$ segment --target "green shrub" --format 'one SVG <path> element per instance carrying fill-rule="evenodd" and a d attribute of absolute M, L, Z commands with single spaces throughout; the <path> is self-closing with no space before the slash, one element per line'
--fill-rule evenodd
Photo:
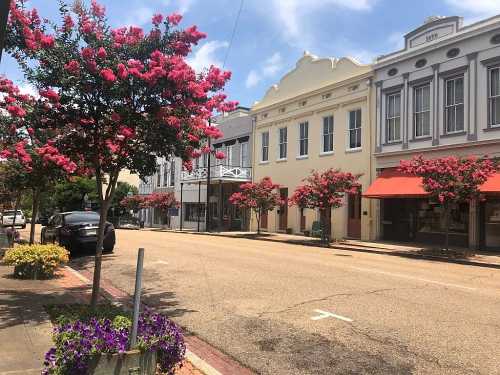
<path fill-rule="evenodd" d="M 37 245 L 18 245 L 13 248 L 6 251 L 4 258 L 5 264 L 14 266 L 14 273 L 16 277 L 25 278 L 33 278 L 35 279 L 52 277 L 56 268 L 63 264 L 68 262 L 69 258 L 69 254 L 67 250 L 60 246 L 52 244 L 46 245 Z"/>

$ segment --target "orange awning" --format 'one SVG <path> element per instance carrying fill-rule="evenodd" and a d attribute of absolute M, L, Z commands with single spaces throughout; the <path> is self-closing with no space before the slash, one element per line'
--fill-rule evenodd
<path fill-rule="evenodd" d="M 486 181 L 480 188 L 481 193 L 488 194 L 500 194 L 500 172 L 497 172 Z"/>
<path fill-rule="evenodd" d="M 408 175 L 398 171 L 396 168 L 390 168 L 382 171 L 381 173 L 366 191 L 363 195 L 363 197 L 368 198 L 385 199 L 383 198 L 407 198 L 424 197 L 428 195 L 422 187 L 422 180 L 420 177 Z"/>

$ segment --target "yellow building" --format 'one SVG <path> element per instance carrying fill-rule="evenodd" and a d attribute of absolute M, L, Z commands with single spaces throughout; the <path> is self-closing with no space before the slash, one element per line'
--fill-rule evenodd
<path fill-rule="evenodd" d="M 366 189 L 372 181 L 371 154 L 371 121 L 369 108 L 371 81 L 373 74 L 370 66 L 360 64 L 350 58 L 318 58 L 306 52 L 294 69 L 283 76 L 279 83 L 268 90 L 263 99 L 252 107 L 254 125 L 253 180 L 257 181 L 266 176 L 270 176 L 274 182 L 281 185 L 280 193 L 283 198 L 290 197 L 298 185 L 314 170 L 323 171 L 329 168 L 335 168 L 363 175 L 360 179 L 360 193 L 345 197 L 345 205 L 332 211 L 332 238 L 360 238 L 366 240 L 373 238 L 372 223 L 373 219 L 372 202 L 361 197 L 361 190 Z M 313 222 L 319 220 L 319 213 L 311 209 L 301 210 L 296 207 L 283 207 L 268 213 L 262 220 L 262 228 L 271 232 L 282 232 L 303 233 L 312 230 Z"/>

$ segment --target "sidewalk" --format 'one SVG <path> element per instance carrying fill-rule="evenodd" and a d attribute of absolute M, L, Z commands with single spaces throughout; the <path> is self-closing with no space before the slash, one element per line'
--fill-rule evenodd
<path fill-rule="evenodd" d="M 328 246 L 323 245 L 319 238 L 308 237 L 297 235 L 278 233 L 269 233 L 265 232 L 258 235 L 254 232 L 200 232 L 184 230 L 167 230 L 156 228 L 147 228 L 144 230 L 161 231 L 199 235 L 219 236 L 231 238 L 244 238 L 248 239 L 292 244 L 297 245 L 319 247 L 347 251 L 353 251 L 411 258 L 447 262 L 484 267 L 500 269 L 500 252 L 496 253 L 491 253 L 479 252 L 475 254 L 468 254 L 468 249 L 451 249 L 448 253 L 429 246 L 424 246 L 417 244 L 411 244 L 403 245 L 394 243 L 379 241 L 343 240 L 333 242 Z"/>
<path fill-rule="evenodd" d="M 77 303 L 88 303 L 91 292 L 91 285 L 87 278 L 70 268 L 65 267 L 58 271 L 56 278 L 51 280 L 19 280 L 12 277 L 12 267 L 0 265 L 0 375 L 25 375 L 40 374 L 45 354 L 52 345 L 52 325 L 43 305 L 52 304 Z M 188 349 L 185 362 L 181 368 L 176 371 L 176 375 L 201 375 L 252 374 L 245 369 L 234 366 L 231 360 L 194 336 L 186 335 L 185 339 Z M 131 304 L 131 297 L 111 285 L 108 280 L 103 280 L 102 290 L 105 298 L 125 304 Z"/>
<path fill-rule="evenodd" d="M 45 352 L 52 346 L 52 326 L 43 305 L 55 303 L 70 303 L 79 302 L 87 287 L 75 280 L 71 280 L 71 276 L 64 277 L 60 273 L 59 278 L 52 280 L 35 281 L 29 280 L 18 280 L 11 277 L 12 267 L 0 265 L 0 375 L 40 374 Z"/>

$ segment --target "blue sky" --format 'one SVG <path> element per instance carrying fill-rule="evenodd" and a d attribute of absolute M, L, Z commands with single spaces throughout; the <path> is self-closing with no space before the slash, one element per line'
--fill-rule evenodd
<path fill-rule="evenodd" d="M 228 52 L 232 32 L 241 0 L 100 0 L 106 7 L 110 21 L 113 26 L 132 24 L 148 27 L 152 14 L 157 12 L 166 14 L 176 11 L 184 14 L 183 26 L 196 24 L 209 35 L 191 54 L 190 61 L 197 70 L 211 64 L 222 65 L 226 55 L 227 59 L 225 67 L 233 72 L 233 77 L 226 90 L 231 99 L 239 101 L 241 105 L 250 106 L 262 97 L 269 86 L 279 81 L 280 77 L 292 68 L 306 49 L 317 56 L 351 56 L 365 63 L 370 63 L 375 56 L 395 50 L 402 46 L 403 34 L 421 25 L 425 18 L 432 15 L 461 15 L 468 23 L 500 13 L 500 0 L 273 0 L 244 0 L 243 7 L 232 46 Z M 0 66 L 0 74 L 5 74 L 23 87 L 22 76 L 13 60 L 5 55 Z M 57 14 L 57 2 L 53 0 L 30 0 L 31 4 L 37 7 L 43 16 L 53 19 Z"/>

